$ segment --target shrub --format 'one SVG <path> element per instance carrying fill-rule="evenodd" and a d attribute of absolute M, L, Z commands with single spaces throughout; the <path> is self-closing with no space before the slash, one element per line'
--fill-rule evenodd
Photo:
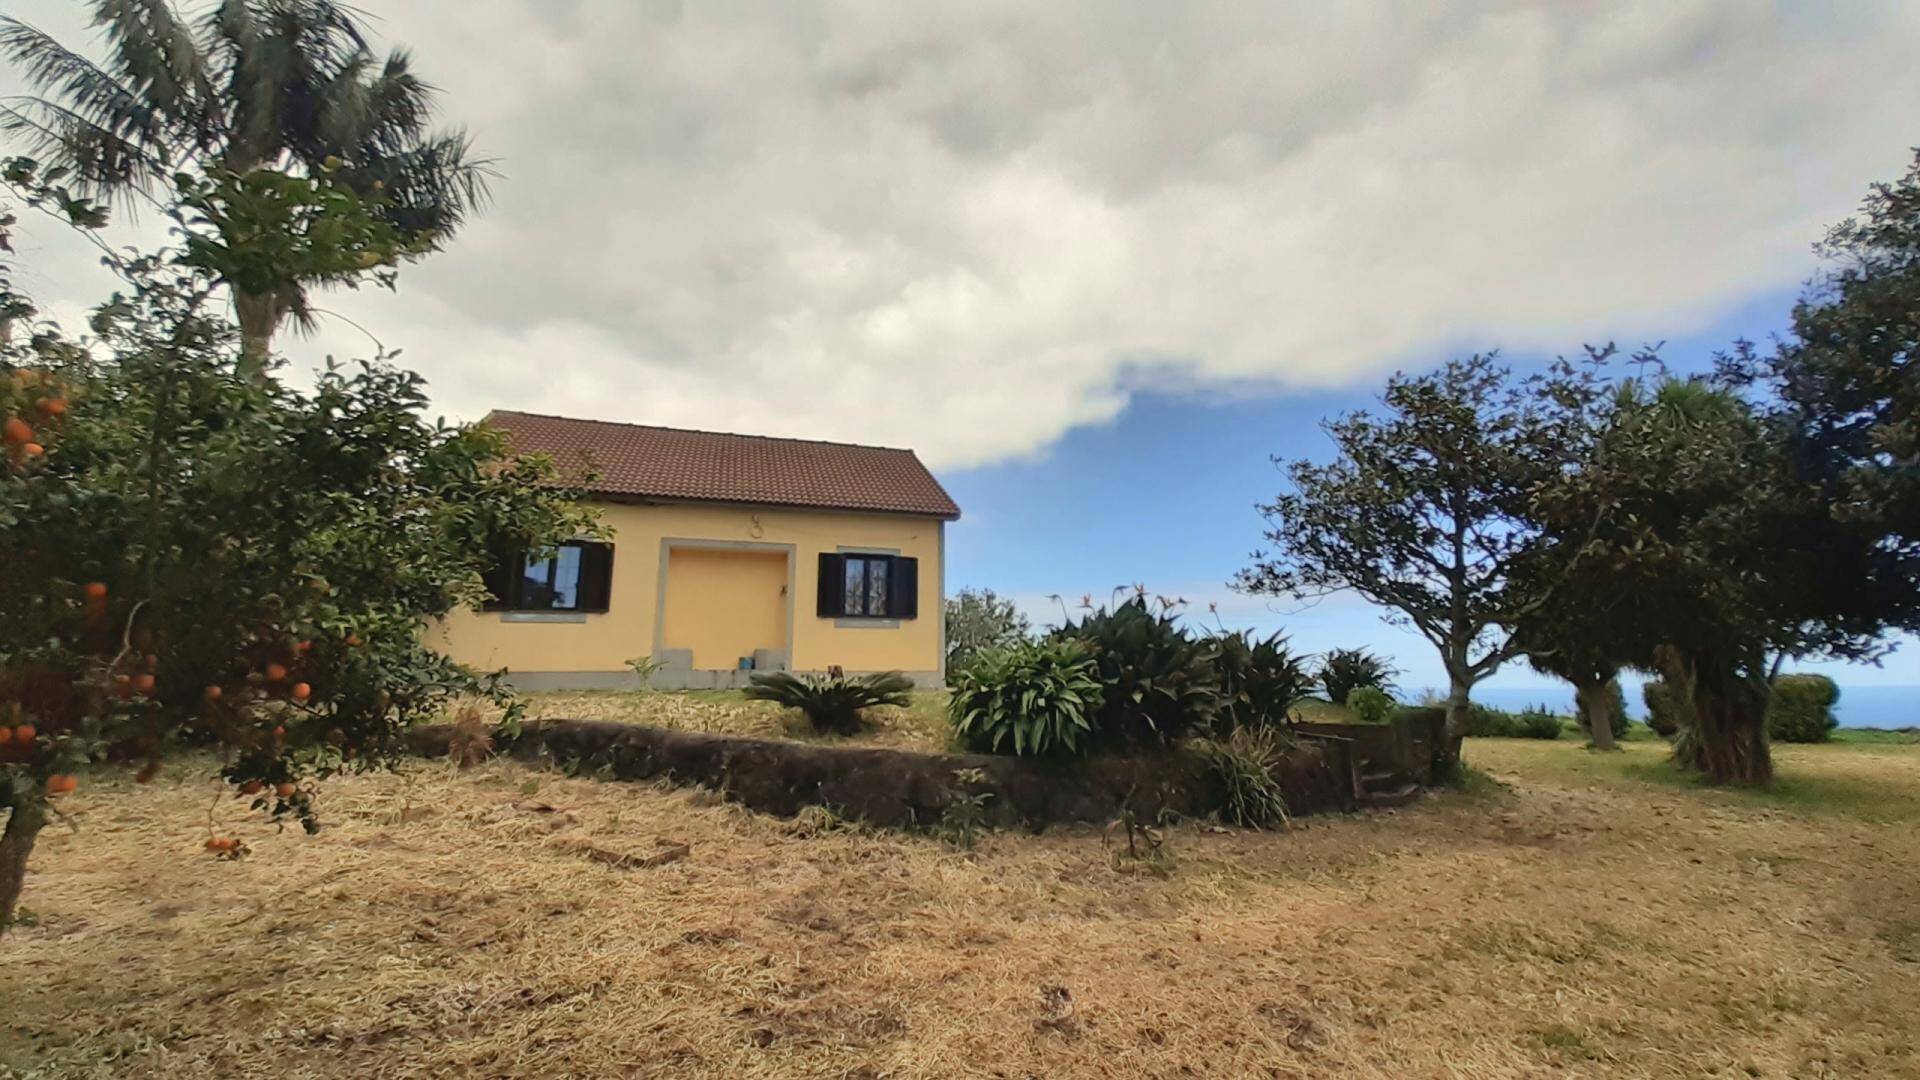
<path fill-rule="evenodd" d="M 1212 638 L 1219 681 L 1219 704 L 1222 720 L 1230 728 L 1245 728 L 1288 723 L 1290 708 L 1304 697 L 1313 682 L 1302 657 L 1289 650 L 1284 636 L 1277 632 L 1263 640 L 1246 633 L 1224 633 Z"/>
<path fill-rule="evenodd" d="M 799 677 L 785 671 L 754 674 L 743 694 L 749 699 L 764 700 L 800 710 L 815 730 L 824 733 L 848 734 L 860 729 L 864 709 L 880 706 L 905 706 L 911 703 L 912 681 L 896 671 L 857 677 L 835 675 Z"/>
<path fill-rule="evenodd" d="M 1608 712 L 1612 736 L 1618 740 L 1626 735 L 1630 727 L 1630 719 L 1627 712 L 1624 692 L 1618 680 L 1611 680 L 1606 689 L 1608 697 Z M 1583 712 L 1576 707 L 1574 718 L 1577 728 L 1582 732 L 1588 734 L 1587 720 Z"/>
<path fill-rule="evenodd" d="M 1515 713 L 1478 703 L 1470 703 L 1464 733 L 1468 737 L 1516 737 L 1520 720 Z"/>
<path fill-rule="evenodd" d="M 1659 680 L 1650 680 L 1642 685 L 1643 701 L 1647 710 L 1649 726 L 1660 736 L 1671 738 L 1688 725 L 1691 709 L 1690 704 L 1679 697 L 1667 682 Z"/>
<path fill-rule="evenodd" d="M 1104 701 L 1095 661 L 1084 643 L 1070 640 L 1025 642 L 979 654 L 971 666 L 957 675 L 948 711 L 956 734 L 964 746 L 977 751 L 1032 756 L 1083 754 L 1091 741 L 1093 719 Z"/>
<path fill-rule="evenodd" d="M 1515 720 L 1514 735 L 1521 738 L 1550 740 L 1559 738 L 1563 730 L 1562 718 L 1541 706 L 1534 706 L 1520 712 Z"/>
<path fill-rule="evenodd" d="M 1274 773 L 1290 743 L 1282 731 L 1270 727 L 1237 729 L 1224 739 L 1197 739 L 1189 745 L 1205 764 L 1222 792 L 1221 816 L 1239 826 L 1258 829 L 1287 824 L 1289 819 L 1283 791 Z"/>
<path fill-rule="evenodd" d="M 1770 737 L 1776 741 L 1799 743 L 1826 742 L 1838 722 L 1831 709 L 1839 698 L 1839 689 L 1831 678 L 1818 674 L 1792 674 L 1779 676 L 1773 680 L 1766 716 Z"/>
<path fill-rule="evenodd" d="M 983 654 L 1026 640 L 1032 634 L 1029 622 L 1012 601 L 999 596 L 991 589 L 963 589 L 946 600 L 944 614 L 949 682 L 954 683 L 954 677 L 969 667 Z"/>
<path fill-rule="evenodd" d="M 1355 689 L 1349 696 L 1347 704 L 1358 722 L 1366 724 L 1385 724 L 1391 719 L 1396 707 L 1390 696 L 1381 689 L 1371 686 L 1364 686 Z"/>
<path fill-rule="evenodd" d="M 1095 739 L 1118 743 L 1169 742 L 1186 735 L 1210 730 L 1218 717 L 1220 684 L 1212 644 L 1194 641 L 1178 624 L 1164 600 L 1153 610 L 1142 593 L 1111 609 L 1099 608 L 1076 624 L 1070 622 L 1053 633 L 1053 640 L 1079 639 L 1091 648 L 1104 693 L 1094 719 Z"/>
<path fill-rule="evenodd" d="M 1349 705 L 1349 697 L 1354 690 L 1364 687 L 1372 687 L 1389 693 L 1393 690 L 1391 678 L 1399 672 L 1385 660 L 1363 649 L 1335 649 L 1324 655 L 1317 677 L 1333 704 Z"/>

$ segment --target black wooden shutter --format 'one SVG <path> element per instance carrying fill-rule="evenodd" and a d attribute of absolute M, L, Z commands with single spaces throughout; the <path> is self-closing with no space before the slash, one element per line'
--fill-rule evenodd
<path fill-rule="evenodd" d="M 917 617 L 918 588 L 917 583 L 917 559 L 908 557 L 896 557 L 891 560 L 892 572 L 888 587 L 889 616 L 901 619 L 913 619 Z"/>
<path fill-rule="evenodd" d="M 818 617 L 837 617 L 845 614 L 845 555 L 824 552 L 819 555 Z"/>
<path fill-rule="evenodd" d="M 513 606 L 510 591 L 518 576 L 514 571 L 520 561 L 507 552 L 495 552 L 493 564 L 483 573 L 483 582 L 489 593 L 489 598 L 481 605 L 484 611 L 506 610 Z"/>
<path fill-rule="evenodd" d="M 610 544 L 583 541 L 580 545 L 581 550 L 578 610 L 585 612 L 604 613 L 610 609 L 611 581 L 614 547 Z"/>

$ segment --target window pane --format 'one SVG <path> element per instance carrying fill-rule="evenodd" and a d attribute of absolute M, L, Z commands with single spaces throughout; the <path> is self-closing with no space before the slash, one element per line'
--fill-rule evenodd
<path fill-rule="evenodd" d="M 867 614 L 874 616 L 882 616 L 888 613 L 887 600 L 887 590 L 890 564 L 886 559 L 874 559 L 869 561 Z"/>
<path fill-rule="evenodd" d="M 529 558 L 524 562 L 518 607 L 537 609 L 549 606 L 551 597 L 552 558 L 537 559 Z"/>
<path fill-rule="evenodd" d="M 850 615 L 862 615 L 866 614 L 864 581 L 867 560 L 859 558 L 849 557 L 845 560 L 845 614 Z"/>
<path fill-rule="evenodd" d="M 550 606 L 557 609 L 574 609 L 578 607 L 578 590 L 582 550 L 577 546 L 563 546 L 556 552 L 556 563 L 553 576 L 553 592 Z"/>

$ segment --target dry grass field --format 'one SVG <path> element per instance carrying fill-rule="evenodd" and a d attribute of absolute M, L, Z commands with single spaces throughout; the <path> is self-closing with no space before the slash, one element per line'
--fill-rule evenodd
<path fill-rule="evenodd" d="M 1486 779 L 1388 814 L 1310 820 L 1292 834 L 1174 827 L 1163 864 L 1114 866 L 1093 829 L 989 837 L 969 851 L 929 838 L 761 818 L 702 794 L 569 778 L 496 761 L 461 774 L 436 761 L 328 786 L 321 834 L 277 833 L 216 794 L 204 763 L 185 762 L 145 788 L 114 772 L 93 776 L 68 803 L 77 829 L 46 832 L 24 898 L 33 920 L 0 945 L 0 1074 L 29 1076 L 1296 1077 L 1707 1076 L 1920 1077 L 1920 746 L 1780 748 L 1781 791 L 1761 796 L 1698 790 L 1671 780 L 1653 743 L 1600 759 L 1572 744 L 1474 740 L 1468 754 Z M 685 858 L 626 869 L 587 857 L 588 848 L 641 856 L 686 843 Z M 242 861 L 218 861 L 201 851 L 210 820 L 251 847 Z"/>

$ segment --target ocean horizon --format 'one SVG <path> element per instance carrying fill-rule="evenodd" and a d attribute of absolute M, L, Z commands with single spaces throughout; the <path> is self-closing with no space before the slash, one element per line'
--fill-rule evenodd
<path fill-rule="evenodd" d="M 1850 685 L 1842 683 L 1834 713 L 1842 727 L 1896 729 L 1920 726 L 1920 685 L 1894 685 L 1880 684 Z M 1472 696 L 1476 702 L 1502 709 L 1517 710 L 1541 704 L 1557 713 L 1572 714 L 1574 706 L 1571 686 L 1476 686 Z M 1629 714 L 1636 719 L 1645 719 L 1645 710 L 1638 683 L 1628 683 L 1625 688 Z M 1410 699 L 1419 700 L 1422 691 L 1415 689 L 1406 693 Z M 1437 696 L 1444 696 L 1444 688 L 1432 691 Z"/>

